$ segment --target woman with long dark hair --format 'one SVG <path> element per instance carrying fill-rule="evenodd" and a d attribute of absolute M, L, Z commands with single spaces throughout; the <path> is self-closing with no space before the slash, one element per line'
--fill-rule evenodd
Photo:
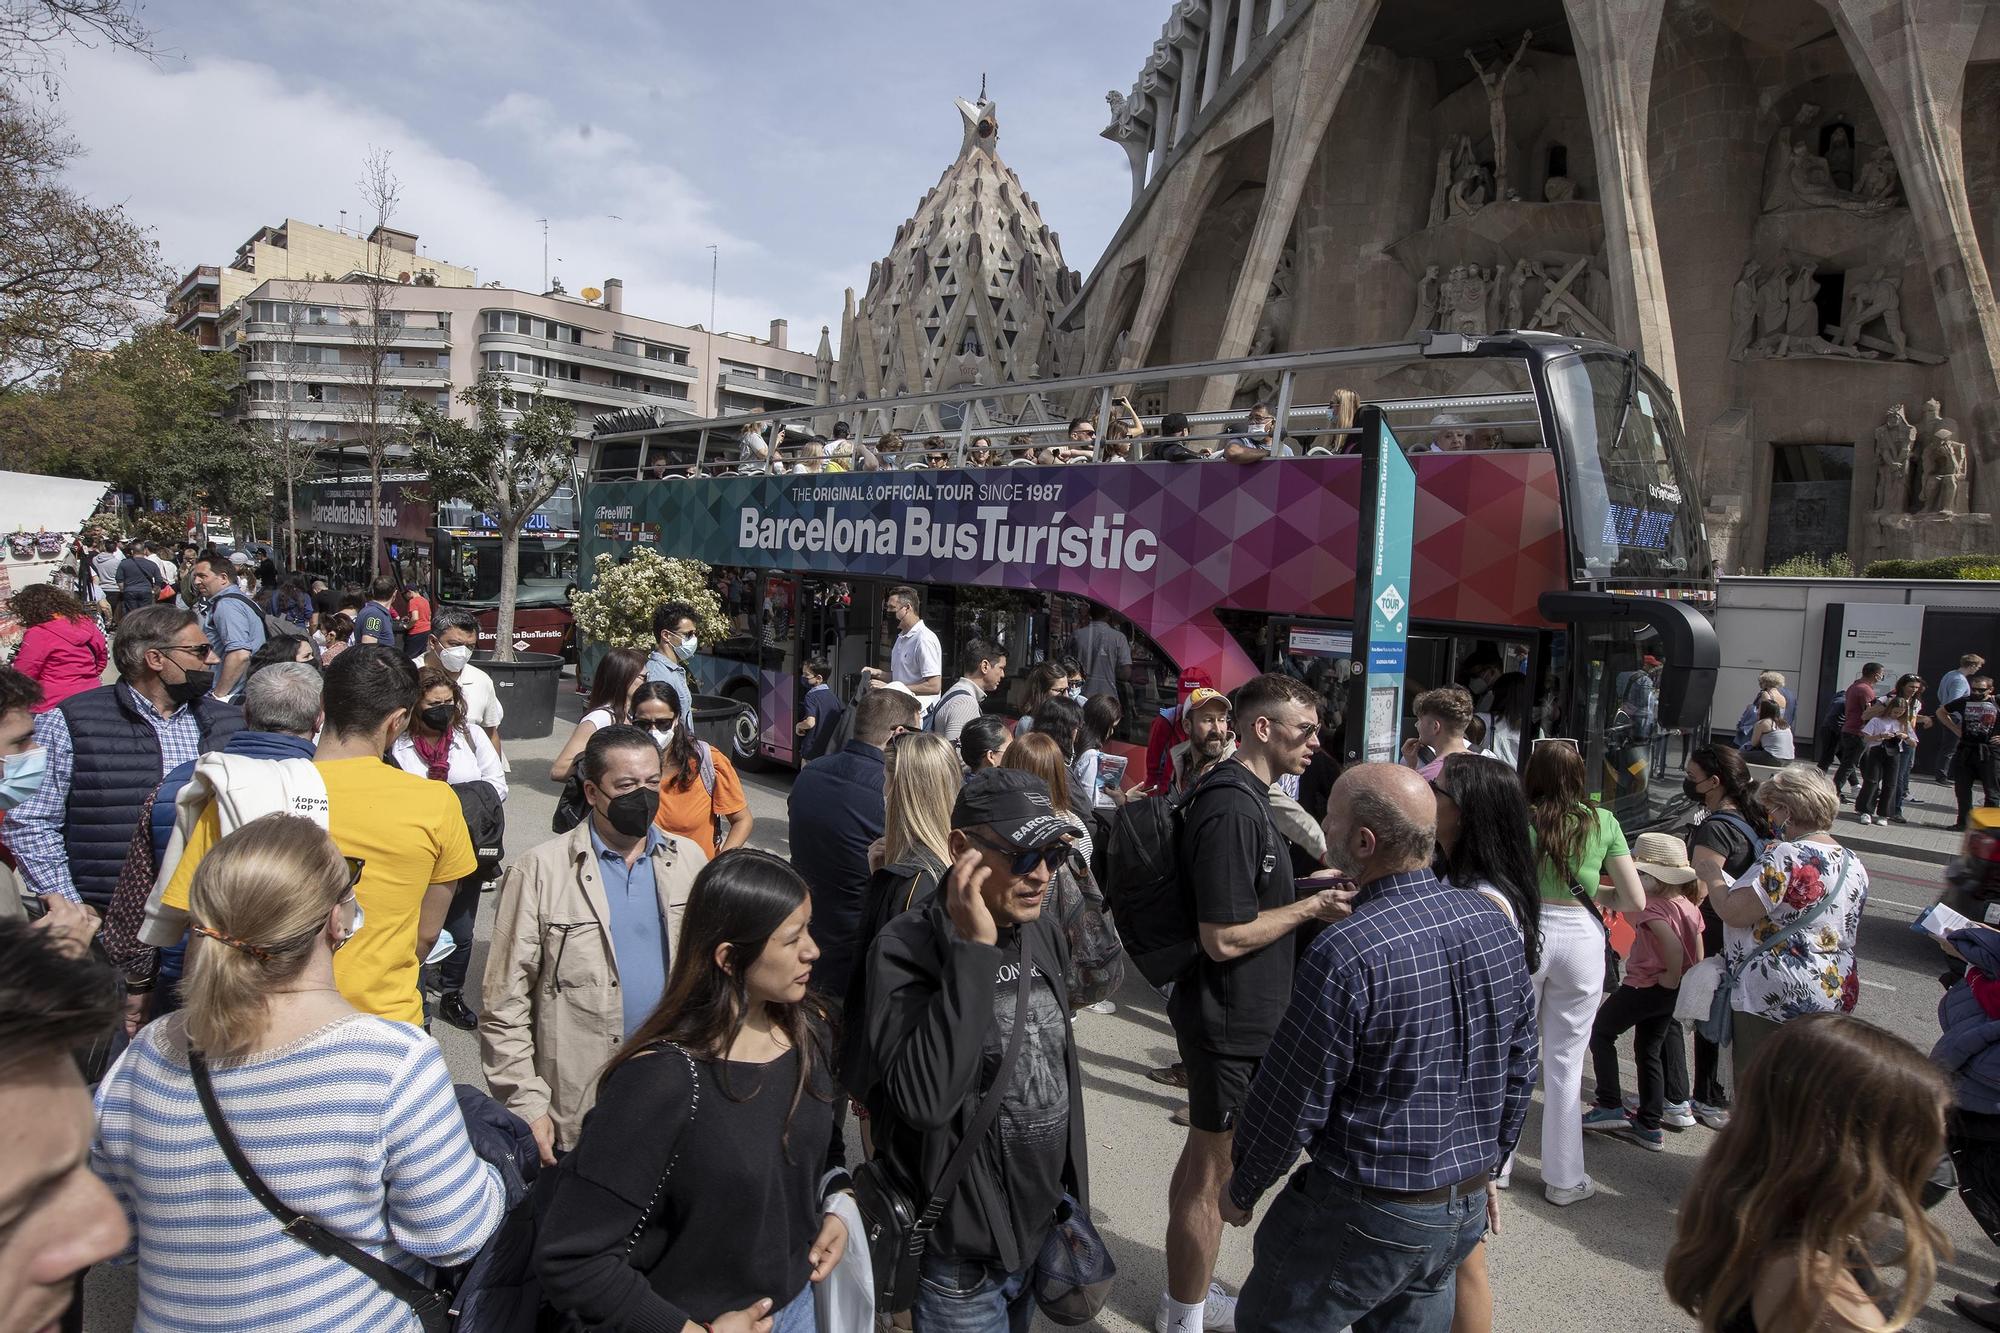
<path fill-rule="evenodd" d="M 599 728 L 629 721 L 632 697 L 644 677 L 647 656 L 635 649 L 615 648 L 608 651 L 593 673 L 587 709 L 549 769 L 551 781 L 566 782 L 591 735 Z"/>
<path fill-rule="evenodd" d="M 642 709 L 647 721 L 643 724 L 662 747 L 662 775 L 659 804 L 654 823 L 662 830 L 689 839 L 706 855 L 745 846 L 755 825 L 734 766 L 725 752 L 694 736 L 689 719 L 682 715 L 680 696 L 671 683 L 656 681 L 643 684 L 634 695 L 633 716 L 640 716 Z"/>
<path fill-rule="evenodd" d="M 1010 735 L 1003 720 L 990 713 L 969 720 L 959 735 L 959 748 L 962 764 L 968 773 L 999 765 L 1011 741 Z"/>
<path fill-rule="evenodd" d="M 51 710 L 68 697 L 99 686 L 110 656 L 105 636 L 88 607 L 75 596 L 44 582 L 20 588 L 9 600 L 9 609 L 25 628 L 12 665 L 42 685 L 42 701 L 31 709 L 37 714 Z"/>
<path fill-rule="evenodd" d="M 724 854 L 704 867 L 691 889 L 665 997 L 607 1064 L 596 1099 L 538 1230 L 535 1265 L 550 1303 L 592 1327 L 681 1329 L 692 1323 L 719 1333 L 811 1333 L 815 1323 L 813 1285 L 830 1273 L 848 1244 L 845 1227 L 824 1209 L 846 1180 L 838 1149 L 829 1029 L 824 1010 L 808 988 L 818 949 L 810 936 L 811 902 L 805 883 L 785 860 L 747 848 Z"/>
<path fill-rule="evenodd" d="M 1702 915 L 1704 956 L 1720 956 L 1724 946 L 1724 925 L 1714 906 L 1756 862 L 1771 831 L 1757 794 L 1758 786 L 1740 752 L 1733 747 L 1709 745 L 1694 750 L 1687 763 L 1682 791 L 1700 806 L 1701 818 L 1688 833 L 1690 859 L 1697 873 L 1696 898 Z M 1673 1034 L 1669 1035 L 1665 1059 L 1669 1104 L 1662 1123 L 1677 1124 L 1678 1094 L 1685 1089 L 1690 1095 L 1688 1117 L 1712 1129 L 1720 1130 L 1728 1120 L 1729 1094 L 1719 1075 L 1720 1049 L 1696 1032 L 1694 1080 L 1690 1089 L 1685 1072 L 1685 1056 Z"/>
<path fill-rule="evenodd" d="M 1534 845 L 1542 929 L 1542 957 L 1533 978 L 1540 1034 L 1545 1112 L 1541 1140 L 1545 1198 L 1561 1207 L 1592 1197 L 1596 1187 L 1584 1170 L 1581 1092 L 1584 1057 L 1605 983 L 1608 931 L 1598 899 L 1601 878 L 1611 878 L 1610 906 L 1625 913 L 1642 911 L 1646 901 L 1623 832 L 1611 812 L 1587 801 L 1584 763 L 1573 743 L 1546 741 L 1534 745 L 1524 781 Z"/>
<path fill-rule="evenodd" d="M 1069 807 L 1079 818 L 1087 821 L 1094 806 L 1092 796 L 1078 779 L 1073 767 L 1084 743 L 1084 710 L 1076 702 L 1058 693 L 1042 701 L 1029 720 L 1034 723 L 1032 733 L 1047 736 L 1055 742 L 1064 766 L 1062 782 L 1049 779 L 1052 795 L 1059 786 L 1067 789 Z"/>
<path fill-rule="evenodd" d="M 1067 691 L 1069 673 L 1061 666 L 1052 662 L 1044 662 L 1029 670 L 1026 678 L 1025 691 L 1015 732 L 1017 736 L 1036 729 L 1035 713 L 1050 697 L 1060 697 Z"/>

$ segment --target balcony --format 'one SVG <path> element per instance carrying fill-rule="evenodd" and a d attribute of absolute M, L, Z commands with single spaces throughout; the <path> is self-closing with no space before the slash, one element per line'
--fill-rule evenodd
<path fill-rule="evenodd" d="M 170 298 L 170 303 L 178 303 L 186 299 L 200 288 L 219 288 L 220 270 L 219 266 L 203 265 L 192 270 L 182 278 Z"/>
<path fill-rule="evenodd" d="M 547 397 L 599 407 L 637 406 L 683 412 L 690 416 L 695 415 L 692 401 L 585 382 L 545 378 L 514 372 L 496 372 L 503 382 L 530 393 L 539 390 Z"/>
<path fill-rule="evenodd" d="M 698 371 L 689 365 L 580 344 L 555 341 L 525 334 L 481 331 L 476 344 L 480 350 L 512 350 L 553 357 L 578 364 L 623 372 L 638 372 L 656 377 L 691 383 L 698 379 Z"/>
<path fill-rule="evenodd" d="M 246 364 L 245 374 L 248 379 L 285 380 L 296 383 L 317 382 L 355 383 L 366 378 L 367 366 L 358 364 L 284 363 L 264 361 L 253 361 Z M 450 385 L 451 372 L 449 367 L 383 366 L 382 382 L 386 384 L 426 384 L 438 387 Z"/>
<path fill-rule="evenodd" d="M 816 390 L 814 386 L 794 385 L 767 379 L 761 376 L 739 371 L 725 371 L 720 378 L 722 387 L 782 402 L 800 404 L 812 404 L 816 402 Z"/>
<path fill-rule="evenodd" d="M 287 323 L 265 322 L 249 322 L 246 326 L 245 341 L 294 341 L 313 344 L 354 343 L 360 339 L 365 330 L 357 323 L 327 321 L 323 323 L 300 323 L 295 327 Z M 433 327 L 399 327 L 395 332 L 391 345 L 412 344 L 431 345 L 448 344 L 451 339 L 450 331 Z"/>

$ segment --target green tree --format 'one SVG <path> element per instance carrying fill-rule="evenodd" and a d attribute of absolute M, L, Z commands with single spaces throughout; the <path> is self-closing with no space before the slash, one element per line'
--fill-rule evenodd
<path fill-rule="evenodd" d="M 407 409 L 413 421 L 412 460 L 429 475 L 434 496 L 463 500 L 492 516 L 500 536 L 501 561 L 495 659 L 510 662 L 519 576 L 519 537 L 530 517 L 574 473 L 573 412 L 567 405 L 535 394 L 524 404 L 498 375 L 484 371 L 458 398 L 473 413 L 470 421 L 457 420 L 435 404 L 416 402 Z"/>

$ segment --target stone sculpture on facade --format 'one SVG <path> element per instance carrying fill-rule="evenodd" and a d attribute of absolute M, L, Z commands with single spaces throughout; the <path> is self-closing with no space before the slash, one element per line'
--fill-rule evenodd
<path fill-rule="evenodd" d="M 1901 321 L 1901 275 L 1885 266 L 1849 275 L 1844 298 L 1845 310 L 1839 345 L 1848 349 L 1856 349 L 1866 325 L 1878 318 L 1882 320 L 1896 359 L 1906 359 L 1908 348 Z"/>
<path fill-rule="evenodd" d="M 1966 474 L 1966 454 L 1964 444 L 1956 439 L 1950 428 L 1939 428 L 1925 447 L 1923 458 L 1924 476 L 1923 510 L 1932 513 L 1949 515 L 1958 513 L 1958 503 Z"/>
<path fill-rule="evenodd" d="M 1798 107 L 1790 124 L 1780 128 L 1767 148 L 1761 211 L 1770 212 L 1786 206 L 1790 198 L 1787 179 L 1793 159 L 1792 152 L 1795 142 L 1802 142 L 1819 116 L 1820 106 L 1807 100 Z"/>
<path fill-rule="evenodd" d="M 1917 431 L 1908 420 L 1904 403 L 1890 408 L 1874 433 L 1876 471 L 1875 510 L 1881 514 L 1898 514 L 1906 511 L 1909 486 L 1909 472 Z"/>
<path fill-rule="evenodd" d="M 1545 183 L 1543 193 L 1545 201 L 1553 203 L 1566 202 L 1576 197 L 1576 184 L 1569 176 L 1549 176 Z"/>
<path fill-rule="evenodd" d="M 1841 188 L 1834 182 L 1827 159 L 1811 152 L 1810 146 L 1802 142 L 1793 142 L 1787 177 L 1793 206 L 1835 208 L 1862 214 L 1880 213 L 1891 205 L 1888 200 L 1864 198 Z"/>
<path fill-rule="evenodd" d="M 1289 245 L 1281 256 L 1268 291 L 1265 306 L 1253 335 L 1249 355 L 1260 356 L 1288 348 L 1292 321 L 1293 301 L 1291 292 L 1294 251 Z"/>
<path fill-rule="evenodd" d="M 1899 189 L 1900 178 L 1893 151 L 1888 145 L 1880 145 L 1874 149 L 1856 184 L 1855 193 L 1859 198 L 1873 203 L 1894 202 Z"/>
<path fill-rule="evenodd" d="M 1852 126 L 1844 120 L 1843 113 L 1836 112 L 1834 122 L 1829 129 L 1824 156 L 1833 186 L 1844 191 L 1852 191 L 1854 183 L 1855 149 Z"/>
<path fill-rule="evenodd" d="M 1413 340 L 1426 331 L 1436 329 L 1438 320 L 1441 283 L 1439 265 L 1433 264 L 1428 266 L 1425 273 L 1418 283 L 1416 305 L 1409 331 L 1407 336 Z"/>
<path fill-rule="evenodd" d="M 1509 275 L 1505 303 L 1505 319 L 1503 327 L 1516 330 L 1524 327 L 1525 296 L 1527 284 L 1537 273 L 1536 267 L 1525 258 L 1517 260 Z"/>
<path fill-rule="evenodd" d="M 1512 57 L 1502 66 L 1497 55 L 1491 65 L 1482 65 L 1469 47 L 1463 53 L 1483 84 L 1488 102 L 1489 125 L 1493 146 L 1493 179 L 1496 190 L 1505 190 L 1508 185 L 1507 161 L 1508 147 L 1504 99 L 1507 82 L 1525 54 L 1532 36 L 1532 31 L 1524 31 Z"/>
<path fill-rule="evenodd" d="M 1780 263 L 1758 290 L 1757 323 L 1757 339 L 1752 349 L 1763 355 L 1784 356 L 1788 348 L 1787 332 L 1791 283 L 1790 265 Z"/>
<path fill-rule="evenodd" d="M 1747 356 L 1755 333 L 1759 304 L 1759 287 L 1756 279 L 1762 268 L 1754 259 L 1746 264 L 1733 288 L 1731 303 L 1731 332 L 1730 359 L 1741 362 Z"/>
<path fill-rule="evenodd" d="M 1484 170 L 1474 157 L 1469 138 L 1461 134 L 1454 158 L 1453 177 L 1448 198 L 1448 217 L 1470 216 L 1493 198 Z"/>
<path fill-rule="evenodd" d="M 1489 279 L 1479 265 L 1455 265 L 1442 289 L 1446 331 L 1464 334 L 1482 334 L 1490 331 L 1488 308 Z"/>

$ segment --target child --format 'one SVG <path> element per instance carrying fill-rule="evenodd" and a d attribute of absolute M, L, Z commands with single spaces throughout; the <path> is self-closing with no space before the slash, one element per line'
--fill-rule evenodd
<path fill-rule="evenodd" d="M 843 706 L 828 682 L 830 668 L 823 659 L 813 658 L 804 663 L 800 674 L 808 689 L 803 702 L 806 715 L 795 727 L 795 734 L 806 739 L 801 747 L 800 762 L 805 763 L 823 754 L 833 724 L 843 710 Z"/>
<path fill-rule="evenodd" d="M 1662 1049 L 1671 1027 L 1681 977 L 1703 956 L 1701 915 L 1688 893 L 1697 876 L 1681 840 L 1665 833 L 1646 833 L 1633 841 L 1632 857 L 1647 898 L 1646 908 L 1631 919 L 1636 938 L 1626 964 L 1624 982 L 1598 1011 L 1590 1042 L 1596 1082 L 1596 1106 L 1582 1117 L 1584 1129 L 1621 1132 L 1653 1152 L 1665 1148 L 1661 1123 L 1665 1089 Z M 1616 1040 L 1628 1030 L 1635 1030 L 1635 1061 L 1638 1072 L 1639 1103 L 1636 1112 L 1625 1112 L 1619 1081 Z"/>

